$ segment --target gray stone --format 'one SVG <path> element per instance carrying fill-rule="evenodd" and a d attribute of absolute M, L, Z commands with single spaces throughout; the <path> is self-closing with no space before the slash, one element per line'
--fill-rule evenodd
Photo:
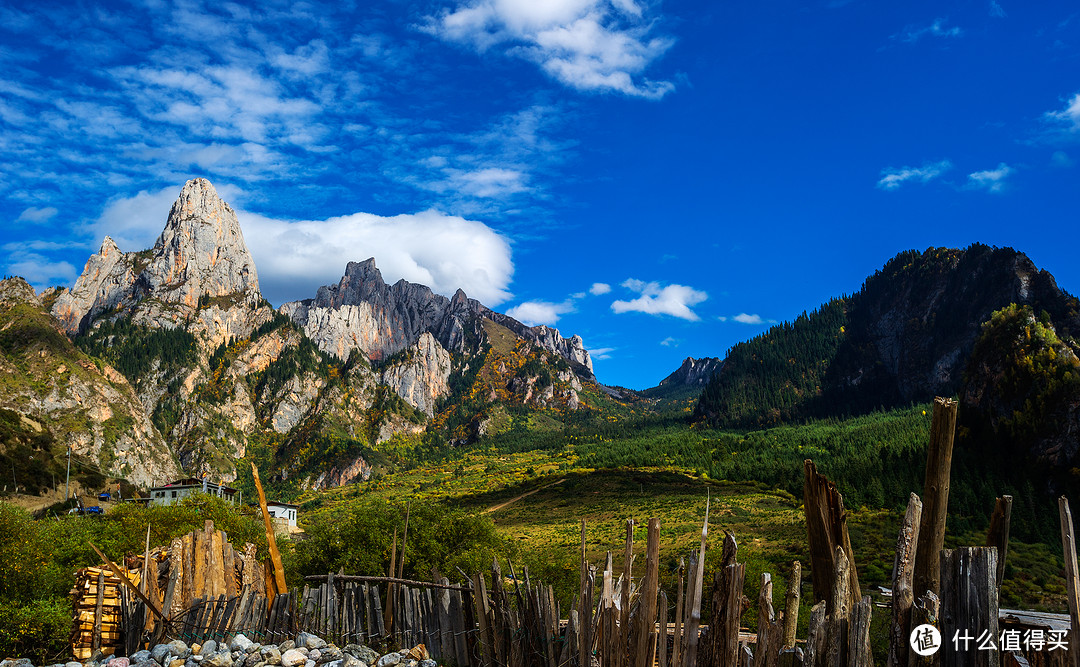
<path fill-rule="evenodd" d="M 344 658 L 340 667 L 368 667 L 368 663 L 363 662 L 351 654 L 346 653 Z"/>
<path fill-rule="evenodd" d="M 315 649 L 320 649 L 327 646 L 327 644 L 324 640 L 313 634 L 305 632 L 301 632 L 296 639 L 296 647 L 304 647 L 310 650 Z"/>
<path fill-rule="evenodd" d="M 280 664 L 284 667 L 297 667 L 306 664 L 307 660 L 307 654 L 298 649 L 294 648 L 288 650 L 281 654 L 281 659 Z"/>
<path fill-rule="evenodd" d="M 278 647 L 270 646 L 263 646 L 260 650 L 260 656 L 264 662 L 272 667 L 274 667 L 281 664 L 281 653 Z"/>
<path fill-rule="evenodd" d="M 203 667 L 233 667 L 234 662 L 231 653 L 227 651 L 220 651 L 206 657 L 202 664 Z"/>
<path fill-rule="evenodd" d="M 367 646 L 356 644 L 349 644 L 344 649 L 346 653 L 352 655 L 362 662 L 366 665 L 370 665 L 376 662 L 380 655 Z"/>
<path fill-rule="evenodd" d="M 436 661 L 431 659 L 427 659 L 419 662 L 419 667 L 437 667 Z"/>
<path fill-rule="evenodd" d="M 344 657 L 343 651 L 335 646 L 331 645 L 320 650 L 320 656 L 317 660 L 318 663 L 323 664 L 329 663 L 342 660 Z"/>
<path fill-rule="evenodd" d="M 176 656 L 173 646 L 170 644 L 157 644 L 150 651 L 150 658 L 152 659 L 161 665 L 167 666 L 169 663 L 169 656 Z M 178 657 L 187 657 L 185 656 L 177 656 Z"/>
<path fill-rule="evenodd" d="M 72 661 L 70 662 L 64 663 L 64 667 L 85 667 L 82 665 L 83 664 L 76 661 Z"/>
<path fill-rule="evenodd" d="M 129 660 L 130 664 L 135 664 L 152 658 L 152 655 L 150 651 L 145 649 L 136 652 L 130 656 Z"/>
<path fill-rule="evenodd" d="M 201 647 L 197 654 L 206 657 L 210 656 L 218 652 L 218 643 L 214 640 L 207 640 Z"/>
<path fill-rule="evenodd" d="M 296 648 L 296 643 L 292 640 L 287 640 L 278 645 L 279 651 L 283 653 L 288 650 Z"/>
<path fill-rule="evenodd" d="M 375 664 L 377 667 L 390 667 L 394 665 L 398 665 L 401 661 L 402 657 L 399 653 L 392 653 L 381 656 Z"/>
<path fill-rule="evenodd" d="M 249 654 L 259 651 L 263 645 L 253 642 L 243 651 Z"/>
<path fill-rule="evenodd" d="M 316 664 L 314 660 L 308 659 L 305 663 L 305 667 L 316 667 Z"/>
<path fill-rule="evenodd" d="M 149 659 L 138 663 L 136 663 L 130 667 L 160 667 L 159 663 L 152 659 Z"/>
<path fill-rule="evenodd" d="M 174 640 L 168 644 L 170 650 L 173 655 L 179 658 L 185 659 L 192 654 L 191 648 L 186 643 L 181 640 Z"/>
<path fill-rule="evenodd" d="M 228 646 L 231 651 L 237 651 L 246 652 L 248 648 L 254 644 L 254 642 L 248 638 L 242 632 L 232 637 L 230 641 L 229 640 Z"/>
<path fill-rule="evenodd" d="M 308 655 L 308 659 L 316 662 L 316 663 L 320 661 L 322 654 L 319 649 L 315 648 L 316 649 L 311 649 Z"/>

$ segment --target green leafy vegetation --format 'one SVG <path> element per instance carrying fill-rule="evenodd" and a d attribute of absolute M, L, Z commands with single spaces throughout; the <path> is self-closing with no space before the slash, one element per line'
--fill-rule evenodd
<path fill-rule="evenodd" d="M 86 354 L 106 361 L 127 378 L 133 385 L 137 384 L 155 369 L 167 376 L 194 364 L 197 351 L 195 336 L 183 329 L 152 328 L 135 324 L 125 317 L 110 321 L 106 320 L 74 339 L 75 344 Z"/>

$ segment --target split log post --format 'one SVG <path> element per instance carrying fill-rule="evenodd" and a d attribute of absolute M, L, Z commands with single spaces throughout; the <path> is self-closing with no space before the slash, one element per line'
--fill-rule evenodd
<path fill-rule="evenodd" d="M 799 613 L 799 606 L 801 595 L 801 563 L 796 559 L 792 564 L 789 576 L 785 599 L 785 605 L 783 619 L 783 627 L 782 648 L 787 649 L 794 648 L 795 644 Z"/>
<path fill-rule="evenodd" d="M 999 636 L 999 614 L 996 584 L 997 556 L 995 547 L 968 547 L 952 550 L 942 550 L 940 558 L 941 584 L 941 633 L 944 646 L 940 652 L 942 667 L 1000 667 L 1000 656 L 997 644 Z M 973 636 L 966 647 L 962 641 L 954 651 L 951 641 L 958 631 L 963 636 L 969 634 Z M 983 644 L 981 634 L 988 633 L 989 641 Z"/>
<path fill-rule="evenodd" d="M 847 592 L 849 609 L 861 599 L 861 593 L 853 560 L 850 539 L 846 522 L 847 516 L 842 497 L 835 484 L 818 472 L 812 459 L 805 459 L 804 464 L 804 506 L 810 551 L 814 597 L 815 601 L 825 600 L 829 602 L 827 613 L 832 614 L 834 574 L 837 570 L 837 548 L 842 549 L 848 564 Z"/>
<path fill-rule="evenodd" d="M 102 614 L 104 598 L 104 592 L 105 584 L 104 571 L 99 571 L 97 581 L 96 600 L 93 625 L 91 650 L 96 652 L 101 646 L 102 620 Z"/>
<path fill-rule="evenodd" d="M 685 561 L 681 556 L 677 573 L 678 583 L 674 628 L 674 633 L 671 664 L 675 667 L 682 667 L 680 650 L 681 644 L 682 619 L 684 611 L 684 583 Z"/>
<path fill-rule="evenodd" d="M 986 546 L 992 546 L 998 548 L 998 565 L 996 577 L 996 582 L 999 592 L 1003 579 L 1008 547 L 1013 499 L 1009 494 L 997 498 L 986 540 Z"/>
<path fill-rule="evenodd" d="M 657 596 L 659 579 L 660 520 L 656 518 L 650 518 L 648 524 L 646 571 L 641 590 L 639 606 L 635 662 L 635 667 L 645 667 L 652 664 L 652 657 L 649 650 L 650 640 L 657 614 Z"/>
<path fill-rule="evenodd" d="M 770 573 L 763 573 L 758 598 L 757 632 L 755 650 L 755 664 L 765 666 L 768 662 L 768 648 L 772 639 L 770 632 L 775 621 L 775 615 L 772 603 L 772 582 Z"/>
<path fill-rule="evenodd" d="M 869 634 L 872 615 L 872 604 L 870 596 L 864 596 L 853 610 L 850 626 L 847 661 L 847 667 L 862 667 L 874 664 L 871 651 Z"/>
<path fill-rule="evenodd" d="M 845 667 L 847 663 L 849 626 L 853 607 L 850 592 L 850 563 L 844 548 L 836 546 L 835 566 L 829 617 L 825 627 L 829 630 L 826 646 L 826 665 L 833 667 Z"/>
<path fill-rule="evenodd" d="M 911 630 L 911 612 L 914 601 L 913 581 L 912 580 L 922 513 L 922 502 L 915 493 L 911 493 L 907 509 L 898 535 L 892 579 L 892 617 L 889 634 L 889 642 L 888 667 L 906 667 L 909 659 L 909 638 Z"/>
<path fill-rule="evenodd" d="M 1068 500 L 1062 495 L 1059 499 L 1059 510 L 1062 542 L 1064 555 L 1067 595 L 1070 619 L 1069 645 L 1070 649 L 1068 657 L 1071 667 L 1077 667 L 1080 663 L 1080 572 L 1078 568 L 1077 550 L 1075 540 L 1074 525 Z"/>
<path fill-rule="evenodd" d="M 709 631 L 709 638 L 711 665 L 732 665 L 736 663 L 739 644 L 739 628 L 742 609 L 742 594 L 745 578 L 745 565 L 737 562 L 737 544 L 731 532 L 726 532 L 722 549 L 721 562 L 714 575 L 714 585 L 712 595 L 712 618 Z M 703 562 L 699 564 L 699 572 L 704 569 Z M 693 653 L 687 657 L 693 658 Z"/>
<path fill-rule="evenodd" d="M 387 635 L 392 634 L 392 627 L 394 615 L 394 604 L 393 604 L 395 589 L 393 579 L 397 579 L 396 574 L 397 552 L 397 528 L 395 525 L 393 535 L 391 556 L 390 560 L 388 581 L 386 597 L 387 603 L 383 613 L 383 624 Z"/>
<path fill-rule="evenodd" d="M 633 526 L 635 522 L 631 519 L 627 519 L 624 560 L 620 606 L 620 613 L 618 635 L 618 654 L 613 663 L 620 667 L 627 663 L 627 649 L 629 634 L 630 593 L 632 577 L 633 545 Z"/>
<path fill-rule="evenodd" d="M 705 516 L 701 533 L 701 538 L 696 567 L 691 567 L 694 575 L 689 583 L 689 618 L 684 633 L 686 640 L 683 652 L 686 667 L 696 667 L 698 649 L 702 594 L 704 561 L 708 529 L 709 510 L 711 499 L 711 494 L 708 495 Z"/>
<path fill-rule="evenodd" d="M 913 629 L 924 624 L 940 627 L 940 599 L 935 593 L 928 591 L 916 600 L 912 607 L 910 624 Z M 932 655 L 920 656 L 914 652 L 909 652 L 908 667 L 940 667 L 941 661 L 941 650 Z M 946 643 L 949 639 L 942 632 L 942 643 Z"/>
<path fill-rule="evenodd" d="M 581 518 L 581 544 L 579 590 L 578 609 L 579 613 L 578 652 L 579 665 L 588 666 L 588 652 L 590 647 L 588 626 L 591 615 L 591 601 L 588 596 L 587 584 L 588 572 L 588 563 L 586 555 L 586 520 Z"/>
<path fill-rule="evenodd" d="M 956 428 L 957 404 L 955 400 L 936 397 L 934 403 L 923 494 L 924 507 L 916 554 L 914 574 L 914 592 L 919 595 L 928 590 L 940 595 L 940 555 L 944 542 L 954 438 Z"/>
<path fill-rule="evenodd" d="M 287 594 L 287 587 L 281 558 L 274 535 L 273 526 L 268 510 L 265 496 L 257 468 L 252 461 L 251 466 L 254 480 L 264 521 L 264 525 L 267 536 L 276 589 L 276 594 Z"/>
<path fill-rule="evenodd" d="M 826 603 L 823 599 L 811 608 L 808 630 L 808 636 L 804 658 L 804 667 L 818 667 L 825 664 L 827 632 Z"/>

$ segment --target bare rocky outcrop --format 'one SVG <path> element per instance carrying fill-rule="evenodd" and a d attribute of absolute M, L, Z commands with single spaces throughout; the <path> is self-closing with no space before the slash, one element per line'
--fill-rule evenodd
<path fill-rule="evenodd" d="M 697 359 L 688 356 L 679 368 L 660 382 L 659 387 L 669 387 L 686 386 L 703 387 L 713 373 L 721 369 L 723 365 L 723 360 L 713 357 L 708 357 Z"/>
<path fill-rule="evenodd" d="M 283 304 L 278 311 L 287 315 L 324 351 L 345 360 L 353 349 L 361 350 L 370 360 L 379 361 L 415 344 L 423 333 L 429 333 L 449 352 L 463 352 L 469 339 L 479 340 L 484 334 L 478 318 L 489 319 L 507 328 L 513 333 L 571 361 L 587 378 L 592 379 L 592 362 L 580 336 L 562 337 L 558 330 L 545 326 L 529 327 L 506 315 L 492 311 L 460 290 L 449 298 L 434 293 L 427 287 L 400 280 L 392 285 L 386 285 L 373 257 L 363 262 L 350 262 L 339 284 L 319 288 L 316 298 Z"/>
<path fill-rule="evenodd" d="M 392 389 L 407 402 L 430 417 L 434 415 L 436 401 L 450 392 L 449 381 L 451 369 L 451 356 L 430 333 L 424 332 L 420 337 L 416 344 L 409 349 L 406 359 L 388 366 L 382 372 L 382 382 Z"/>
<path fill-rule="evenodd" d="M 253 329 L 272 316 L 270 309 L 262 305 L 255 265 L 246 247 L 235 211 L 219 197 L 210 181 L 199 178 L 187 182 L 173 205 L 164 228 L 151 250 L 123 253 L 110 237 L 106 237 L 97 253 L 91 256 L 72 289 L 64 291 L 54 301 L 52 312 L 70 335 L 83 331 L 102 315 L 128 313 L 136 323 L 169 328 L 184 326 L 198 335 L 207 347 L 214 347 L 224 340 L 249 335 Z"/>

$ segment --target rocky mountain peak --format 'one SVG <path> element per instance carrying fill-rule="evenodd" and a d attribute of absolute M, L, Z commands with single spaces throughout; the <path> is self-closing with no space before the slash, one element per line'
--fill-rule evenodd
<path fill-rule="evenodd" d="M 153 249 L 153 259 L 145 269 L 148 281 L 160 299 L 195 307 L 201 296 L 217 297 L 231 295 L 241 295 L 244 301 L 258 301 L 258 280 L 255 265 L 247 248 L 234 210 L 220 198 L 209 180 L 198 178 L 187 182 L 172 207 L 166 224 Z"/>
<path fill-rule="evenodd" d="M 723 361 L 717 358 L 709 357 L 698 359 L 687 357 L 679 368 L 660 382 L 660 387 L 685 385 L 692 386 L 704 386 L 714 372 L 718 371 L 723 365 Z"/>

